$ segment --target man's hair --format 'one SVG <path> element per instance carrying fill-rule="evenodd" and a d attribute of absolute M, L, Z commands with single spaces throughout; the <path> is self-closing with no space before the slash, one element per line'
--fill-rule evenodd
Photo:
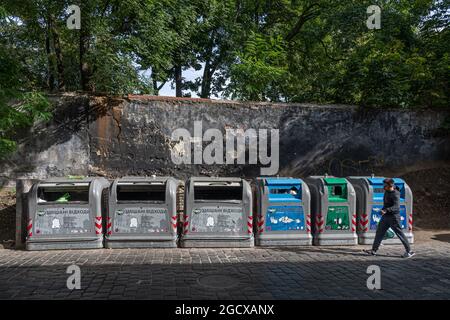
<path fill-rule="evenodd" d="M 383 183 L 389 185 L 389 186 L 393 186 L 395 183 L 393 179 L 391 178 L 387 178 L 383 180 Z"/>

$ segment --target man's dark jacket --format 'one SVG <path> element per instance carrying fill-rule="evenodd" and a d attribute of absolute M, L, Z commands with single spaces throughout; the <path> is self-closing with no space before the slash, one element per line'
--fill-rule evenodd
<path fill-rule="evenodd" d="M 382 210 L 383 210 L 388 214 L 399 214 L 400 210 L 400 192 L 398 188 L 398 187 L 391 191 L 385 191 L 383 201 L 383 206 Z"/>

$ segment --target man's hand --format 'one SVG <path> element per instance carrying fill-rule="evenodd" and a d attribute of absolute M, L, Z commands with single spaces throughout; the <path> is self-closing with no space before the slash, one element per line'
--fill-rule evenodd
<path fill-rule="evenodd" d="M 383 215 L 386 214 L 386 210 L 381 210 L 381 214 Z"/>

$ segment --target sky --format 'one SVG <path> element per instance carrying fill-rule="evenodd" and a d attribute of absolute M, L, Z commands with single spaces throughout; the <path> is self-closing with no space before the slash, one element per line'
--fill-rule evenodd
<path fill-rule="evenodd" d="M 203 72 L 203 66 L 202 69 L 197 71 L 195 69 L 191 68 L 187 70 L 183 71 L 182 75 L 185 79 L 186 81 L 193 80 L 198 77 L 202 77 L 201 76 Z M 168 81 L 159 92 L 160 97 L 161 96 L 175 96 L 175 89 L 172 89 L 171 86 L 172 82 Z M 191 96 L 195 98 L 199 97 L 198 96 L 195 92 L 191 92 Z"/>
<path fill-rule="evenodd" d="M 201 77 L 203 74 L 204 63 L 202 63 L 202 68 L 199 70 L 195 70 L 194 68 L 190 68 L 186 70 L 183 71 L 182 75 L 185 80 L 185 81 L 194 80 L 198 77 Z M 161 96 L 175 96 L 175 89 L 171 89 L 172 82 L 168 81 L 159 92 L 160 97 Z M 191 92 L 191 97 L 196 98 L 200 97 L 196 94 L 196 93 L 189 90 L 183 90 L 184 94 L 185 93 Z M 221 96 L 217 97 L 211 95 L 210 99 L 223 99 Z"/>
<path fill-rule="evenodd" d="M 186 70 L 183 70 L 182 75 L 185 81 L 192 81 L 199 77 L 203 76 L 204 63 L 201 63 L 202 66 L 200 70 L 195 70 L 194 68 L 190 68 Z M 159 92 L 159 96 L 170 96 L 175 97 L 175 88 L 172 89 L 172 81 L 167 81 Z M 149 70 L 140 71 L 140 74 L 144 75 L 147 77 L 151 77 L 151 69 L 147 69 Z M 196 98 L 200 98 L 196 93 L 189 90 L 183 90 L 183 93 L 191 93 L 191 97 Z M 224 99 L 221 92 L 217 98 L 213 95 L 210 96 L 210 99 Z M 138 68 L 140 67 L 137 63 L 133 63 L 134 66 Z"/>

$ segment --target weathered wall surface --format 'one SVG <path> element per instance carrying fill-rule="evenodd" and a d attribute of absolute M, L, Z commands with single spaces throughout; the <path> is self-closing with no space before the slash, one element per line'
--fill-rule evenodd
<path fill-rule="evenodd" d="M 66 95 L 52 98 L 58 103 L 58 113 L 49 124 L 36 126 L 31 132 L 23 132 L 17 153 L 0 163 L 1 184 L 19 177 L 44 178 L 49 176 L 80 175 L 103 175 L 111 177 L 126 175 L 171 175 L 182 178 L 194 175 L 210 175 L 255 177 L 261 174 L 258 165 L 185 165 L 175 165 L 171 160 L 171 150 L 177 146 L 171 139 L 172 132 L 178 128 L 185 128 L 194 136 L 194 121 L 202 121 L 203 131 L 214 127 L 225 133 L 225 129 L 279 129 L 280 139 L 280 175 L 302 176 L 327 173 L 340 176 L 371 173 L 389 175 L 407 171 L 413 167 L 431 167 L 450 163 L 450 135 L 440 128 L 449 111 L 363 110 L 349 106 L 326 106 L 295 104 L 246 103 L 206 100 L 133 97 L 125 99 L 76 95 Z"/>
<path fill-rule="evenodd" d="M 7 180 L 19 177 L 40 178 L 44 178 L 50 176 L 60 176 L 71 173 L 87 173 L 89 161 L 89 135 L 87 131 L 87 122 L 86 109 L 89 104 L 89 98 L 84 96 L 53 97 L 59 111 L 55 113 L 51 122 L 46 124 L 38 124 L 29 131 L 20 133 L 18 148 L 16 153 L 4 161 L 0 162 L 0 176 L 4 184 Z"/>

